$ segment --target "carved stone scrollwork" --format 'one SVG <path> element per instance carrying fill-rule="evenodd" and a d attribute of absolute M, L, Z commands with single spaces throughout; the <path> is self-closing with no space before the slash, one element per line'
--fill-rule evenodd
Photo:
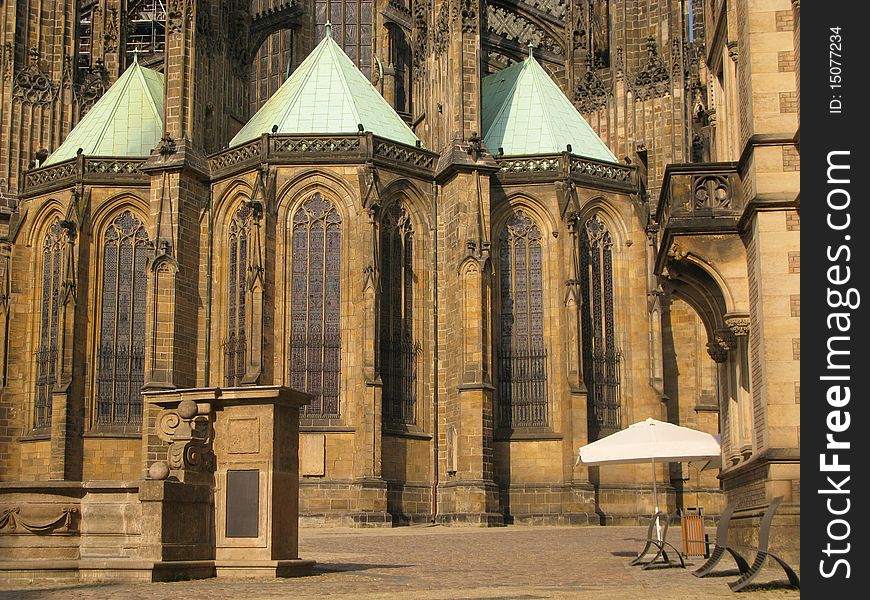
<path fill-rule="evenodd" d="M 168 462 L 171 469 L 197 473 L 214 471 L 215 465 L 215 458 L 212 448 L 212 436 L 209 407 L 201 406 L 190 400 L 184 400 L 174 409 L 167 409 L 160 412 L 157 418 L 156 431 L 159 438 L 170 443 Z"/>
<path fill-rule="evenodd" d="M 34 48 L 30 50 L 30 65 L 16 74 L 13 86 L 13 98 L 26 104 L 37 105 L 46 105 L 52 103 L 57 98 L 60 86 L 57 82 L 51 80 L 47 75 L 47 70 L 42 63 L 39 51 Z"/>
<path fill-rule="evenodd" d="M 726 325 L 735 336 L 747 336 L 750 332 L 751 321 L 749 317 L 729 317 L 724 320 Z"/>
<path fill-rule="evenodd" d="M 581 112 L 591 112 L 606 106 L 607 102 L 612 95 L 612 88 L 606 84 L 597 74 L 597 70 L 589 64 L 582 79 L 575 88 L 575 104 Z"/>
<path fill-rule="evenodd" d="M 731 208 L 732 202 L 732 193 L 726 177 L 712 175 L 696 178 L 693 184 L 694 209 L 700 209 L 707 208 L 711 209 L 724 208 Z"/>
<path fill-rule="evenodd" d="M 670 81 L 670 75 L 669 70 L 659 55 L 655 39 L 651 37 L 647 39 L 647 63 L 634 79 L 632 90 L 638 100 L 645 100 L 664 95 L 668 92 Z"/>

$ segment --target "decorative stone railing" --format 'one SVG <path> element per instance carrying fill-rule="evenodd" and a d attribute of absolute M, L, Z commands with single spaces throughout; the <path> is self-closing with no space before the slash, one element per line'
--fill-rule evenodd
<path fill-rule="evenodd" d="M 259 139 L 220 152 L 209 157 L 209 164 L 212 177 L 217 179 L 232 175 L 264 163 L 273 164 L 325 164 L 360 163 L 369 162 L 412 172 L 419 175 L 431 176 L 438 158 L 437 154 L 425 149 L 393 142 L 369 133 L 343 135 L 264 135 Z"/>
<path fill-rule="evenodd" d="M 507 182 L 542 181 L 569 178 L 579 182 L 586 182 L 630 192 L 636 191 L 637 185 L 636 169 L 631 166 L 588 159 L 565 152 L 560 154 L 520 156 L 494 156 L 499 166 L 498 176 Z"/>
<path fill-rule="evenodd" d="M 148 175 L 139 170 L 146 159 L 135 159 L 116 157 L 89 157 L 81 155 L 58 164 L 31 170 L 25 174 L 25 197 L 79 183 L 90 184 L 146 184 L 149 180 Z"/>
<path fill-rule="evenodd" d="M 671 165 L 667 167 L 663 179 L 655 218 L 661 227 L 668 228 L 711 230 L 719 230 L 723 228 L 733 228 L 741 215 L 745 205 L 741 180 L 736 163 L 706 163 L 700 164 Z"/>

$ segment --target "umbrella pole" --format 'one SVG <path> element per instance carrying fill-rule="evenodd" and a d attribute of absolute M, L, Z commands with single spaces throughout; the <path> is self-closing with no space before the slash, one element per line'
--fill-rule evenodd
<path fill-rule="evenodd" d="M 655 507 L 654 511 L 656 522 L 656 530 L 659 541 L 662 541 L 661 525 L 659 521 L 659 517 L 657 515 L 659 508 L 657 498 L 656 466 L 656 462 L 654 456 L 652 459 L 652 476 L 653 480 L 654 502 Z"/>

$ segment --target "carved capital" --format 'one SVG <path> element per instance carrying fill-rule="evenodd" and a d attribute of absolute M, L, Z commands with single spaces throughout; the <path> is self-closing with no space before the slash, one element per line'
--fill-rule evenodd
<path fill-rule="evenodd" d="M 728 350 L 722 347 L 718 342 L 708 342 L 706 346 L 708 354 L 713 361 L 717 363 L 723 363 L 727 361 L 728 357 Z"/>
<path fill-rule="evenodd" d="M 737 348 L 736 339 L 731 329 L 727 328 L 716 329 L 714 333 L 715 341 L 714 343 L 727 353 Z"/>
<path fill-rule="evenodd" d="M 735 336 L 747 336 L 750 332 L 750 317 L 730 317 L 725 319 L 726 326 L 728 327 Z"/>

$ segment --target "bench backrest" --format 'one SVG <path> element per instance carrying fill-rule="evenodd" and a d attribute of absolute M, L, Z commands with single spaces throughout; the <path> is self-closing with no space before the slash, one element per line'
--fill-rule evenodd
<path fill-rule="evenodd" d="M 720 546 L 727 546 L 728 542 L 728 530 L 732 516 L 736 508 L 736 503 L 731 503 L 725 507 L 720 516 L 716 535 L 716 544 Z"/>
<path fill-rule="evenodd" d="M 782 495 L 773 499 L 771 503 L 764 513 L 761 520 L 758 546 L 759 550 L 766 552 L 768 548 L 770 530 L 775 511 L 783 500 Z"/>

